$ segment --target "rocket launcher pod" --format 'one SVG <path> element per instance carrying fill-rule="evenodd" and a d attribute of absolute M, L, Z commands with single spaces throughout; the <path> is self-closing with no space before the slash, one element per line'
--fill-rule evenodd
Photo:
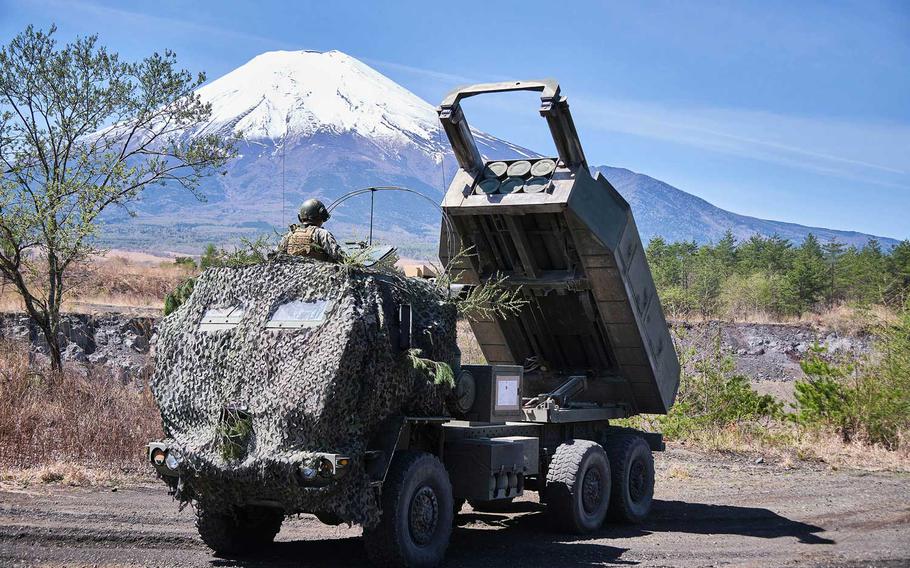
<path fill-rule="evenodd" d="M 554 392 L 571 377 L 586 376 L 585 388 L 570 398 L 572 406 L 591 408 L 612 408 L 614 416 L 667 412 L 674 402 L 679 384 L 679 363 L 630 206 L 602 175 L 591 176 L 567 102 L 555 80 L 532 82 L 511 82 L 476 85 L 450 92 L 437 111 L 460 166 L 441 204 L 449 222 L 444 222 L 440 242 L 440 258 L 445 265 L 454 260 L 453 273 L 461 273 L 462 284 L 477 284 L 499 275 L 508 276 L 507 286 L 520 287 L 528 303 L 518 316 L 470 323 L 489 365 L 514 364 L 525 366 L 525 395 Z M 546 119 L 559 156 L 513 160 L 483 160 L 461 108 L 462 99 L 488 92 L 541 91 L 540 115 Z"/>

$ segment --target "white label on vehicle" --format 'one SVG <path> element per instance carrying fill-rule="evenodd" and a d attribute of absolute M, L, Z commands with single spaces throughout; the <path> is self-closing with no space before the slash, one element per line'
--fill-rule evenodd
<path fill-rule="evenodd" d="M 519 408 L 519 378 L 516 376 L 497 376 L 496 395 L 495 409 L 515 409 Z"/>

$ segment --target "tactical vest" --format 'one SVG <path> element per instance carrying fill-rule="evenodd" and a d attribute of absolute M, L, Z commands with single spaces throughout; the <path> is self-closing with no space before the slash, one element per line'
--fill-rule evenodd
<path fill-rule="evenodd" d="M 312 258 L 323 261 L 327 261 L 328 257 L 322 247 L 315 241 L 314 234 L 318 227 L 311 225 L 296 228 L 291 234 L 288 240 L 287 250 L 288 254 L 295 256 L 303 256 Z"/>

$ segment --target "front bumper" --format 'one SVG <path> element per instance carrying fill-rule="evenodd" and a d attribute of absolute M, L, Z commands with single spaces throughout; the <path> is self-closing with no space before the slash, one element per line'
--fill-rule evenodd
<path fill-rule="evenodd" d="M 290 460 L 295 469 L 295 478 L 302 487 L 324 487 L 344 476 L 352 464 L 351 458 L 343 454 L 319 452 L 308 452 L 297 455 L 297 459 Z M 178 449 L 172 448 L 165 442 L 152 442 L 147 445 L 147 456 L 151 464 L 155 469 L 166 481 L 177 480 L 182 476 L 187 474 L 184 456 Z"/>

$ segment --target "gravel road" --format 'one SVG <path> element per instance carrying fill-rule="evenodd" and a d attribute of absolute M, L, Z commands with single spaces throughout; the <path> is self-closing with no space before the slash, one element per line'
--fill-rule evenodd
<path fill-rule="evenodd" d="M 608 525 L 592 536 L 576 537 L 550 533 L 540 507 L 531 497 L 519 502 L 510 514 L 480 514 L 466 506 L 459 515 L 446 566 L 532 567 L 537 566 L 836 566 L 910 566 L 910 475 L 867 473 L 801 465 L 794 469 L 744 458 L 709 456 L 676 448 L 658 456 L 658 485 L 652 518 L 640 526 Z M 360 566 L 366 563 L 357 528 L 324 526 L 310 516 L 287 520 L 275 544 L 260 557 L 240 561 L 214 558 L 196 537 L 190 509 L 179 512 L 162 484 L 111 489 L 44 486 L 25 489 L 0 488 L 0 566 L 262 566 Z"/>

